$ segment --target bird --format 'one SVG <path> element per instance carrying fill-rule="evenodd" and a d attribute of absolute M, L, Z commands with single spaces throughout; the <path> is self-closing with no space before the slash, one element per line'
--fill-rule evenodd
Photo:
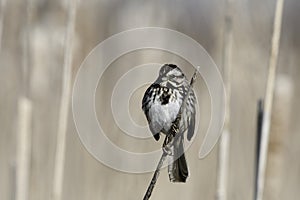
<path fill-rule="evenodd" d="M 181 69 L 176 64 L 165 64 L 160 68 L 158 78 L 147 89 L 144 94 L 142 101 L 142 110 L 143 110 L 148 122 L 150 130 L 156 142 L 160 139 L 161 134 L 166 135 L 164 146 L 168 144 L 167 138 L 170 130 L 174 124 L 183 102 L 187 105 L 183 106 L 182 111 L 177 134 L 179 134 L 177 140 L 173 142 L 173 147 L 168 151 L 168 155 L 171 158 L 168 167 L 169 178 L 171 182 L 180 182 L 185 183 L 189 174 L 188 168 L 184 152 L 184 148 L 183 144 L 185 137 L 184 133 L 188 133 L 186 135 L 187 140 L 190 141 L 194 134 L 195 124 L 195 108 L 196 100 L 194 91 L 191 87 L 189 91 L 189 82 Z M 187 99 L 184 101 L 185 96 Z"/>

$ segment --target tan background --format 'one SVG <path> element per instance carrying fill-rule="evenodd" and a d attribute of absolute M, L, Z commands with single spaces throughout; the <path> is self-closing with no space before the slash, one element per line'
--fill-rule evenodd
<path fill-rule="evenodd" d="M 3 29 L 0 59 L 0 110 L 0 200 L 15 200 L 16 186 L 16 150 L 18 126 L 18 99 L 25 93 L 32 102 L 33 110 L 30 128 L 31 135 L 29 181 L 29 200 L 44 200 L 51 199 L 54 172 L 56 140 L 58 126 L 59 110 L 62 87 L 65 34 L 68 23 L 67 15 L 69 8 L 68 1 L 24 0 L 7 0 L 1 12 L 3 19 Z M 232 8 L 232 32 L 231 75 L 232 93 L 230 105 L 231 113 L 231 134 L 227 194 L 228 200 L 253 200 L 257 99 L 264 97 L 268 67 L 275 4 L 275 0 L 243 0 L 234 2 Z M 222 56 L 225 8 L 225 0 L 186 1 L 178 0 L 153 1 L 121 0 L 82 1 L 77 2 L 73 49 L 72 84 L 80 64 L 90 51 L 100 42 L 112 35 L 127 29 L 146 26 L 159 26 L 173 29 L 188 35 L 199 42 L 209 53 L 222 71 Z M 281 168 L 278 173 L 273 174 L 279 182 L 276 198 L 284 200 L 297 200 L 300 195 L 300 137 L 299 133 L 300 107 L 298 103 L 300 99 L 299 81 L 300 69 L 299 47 L 300 23 L 300 2 L 296 0 L 286 0 L 284 9 L 277 76 L 284 77 L 291 89 L 288 95 L 283 92 L 288 89 L 284 88 L 275 95 L 274 116 L 272 122 L 272 133 L 281 135 L 279 142 Z M 85 199 L 141 199 L 153 174 L 126 174 L 111 169 L 96 161 L 83 147 L 76 132 L 70 108 L 67 127 L 65 163 L 63 181 L 62 199 L 80 200 Z M 217 173 L 217 147 L 205 160 L 198 160 L 197 155 L 203 136 L 202 131 L 187 154 L 191 176 L 186 184 L 169 184 L 166 170 L 163 170 L 153 193 L 152 199 L 198 199 L 209 200 L 215 198 Z M 97 97 L 100 102 L 109 102 L 110 88 L 124 70 L 145 62 L 176 62 L 183 66 L 190 78 L 192 68 L 183 60 L 173 55 L 158 51 L 145 50 L 124 56 L 113 63 L 97 90 Z M 147 150 L 159 147 L 160 144 L 151 139 L 140 143 L 119 135 L 123 133 L 117 128 L 112 120 L 110 112 L 105 103 L 97 105 L 97 113 L 104 118 L 104 126 L 112 132 L 107 136 L 117 144 L 131 150 Z M 210 112 L 208 98 L 200 78 L 195 88 L 201 92 L 203 98 L 199 104 L 201 109 L 201 131 L 206 129 Z M 146 123 L 140 108 L 140 100 L 144 86 L 132 99 L 134 107 L 129 107 L 142 124 Z M 28 51 L 24 50 L 24 40 L 28 45 Z M 29 62 L 27 73 L 23 65 Z"/>

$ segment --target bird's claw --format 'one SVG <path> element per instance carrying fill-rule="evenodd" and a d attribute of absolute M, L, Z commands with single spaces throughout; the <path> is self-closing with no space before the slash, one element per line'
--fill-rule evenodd
<path fill-rule="evenodd" d="M 167 144 L 168 145 L 164 145 L 163 149 L 162 147 L 164 153 L 168 155 L 172 155 L 172 151 L 171 146 Z"/>

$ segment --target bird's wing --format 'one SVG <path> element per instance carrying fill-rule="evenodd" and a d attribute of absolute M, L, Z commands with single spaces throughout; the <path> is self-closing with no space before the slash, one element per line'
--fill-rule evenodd
<path fill-rule="evenodd" d="M 142 108 L 145 114 L 149 125 L 151 124 L 151 120 L 149 116 L 149 110 L 151 106 L 151 102 L 155 97 L 151 95 L 155 95 L 154 91 L 153 91 L 154 89 L 159 87 L 159 85 L 154 83 L 147 89 L 144 95 L 142 102 Z M 152 133 L 156 141 L 158 141 L 160 137 L 159 133 L 155 132 L 152 128 L 153 127 L 149 126 Z"/>
<path fill-rule="evenodd" d="M 188 128 L 187 137 L 188 141 L 190 141 L 194 134 L 195 128 L 195 115 L 196 111 L 195 108 L 196 100 L 195 95 L 193 89 L 189 95 L 189 101 L 186 102 L 189 102 L 187 106 L 188 114 L 187 112 L 188 120 Z"/>

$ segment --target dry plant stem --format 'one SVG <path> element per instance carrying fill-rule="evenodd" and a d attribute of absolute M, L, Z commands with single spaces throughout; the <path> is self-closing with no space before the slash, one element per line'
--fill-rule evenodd
<path fill-rule="evenodd" d="M 55 200 L 59 200 L 61 199 L 63 183 L 64 170 L 65 156 L 66 136 L 68 120 L 69 106 L 71 90 L 71 70 L 73 54 L 72 53 L 73 48 L 72 48 L 75 25 L 77 0 L 69 0 L 68 23 L 66 32 L 65 37 L 64 62 L 63 81 L 62 88 L 61 103 L 59 113 L 59 117 L 58 128 L 55 157 L 55 161 L 53 181 L 53 187 L 51 199 Z"/>
<path fill-rule="evenodd" d="M 258 170 L 257 189 L 256 200 L 262 200 L 263 196 L 265 180 L 265 176 L 266 170 L 268 148 L 270 131 L 271 119 L 273 101 L 274 89 L 276 74 L 276 69 L 277 65 L 279 48 L 281 29 L 282 17 L 284 2 L 284 0 L 277 0 L 274 20 L 272 40 L 271 47 L 271 51 L 269 63 L 269 68 L 267 84 L 266 93 L 264 104 L 264 109 L 263 113 L 264 113 L 263 119 L 261 141 L 259 156 Z"/>
<path fill-rule="evenodd" d="M 1 0 L 0 9 L 0 51 L 1 53 L 2 44 L 3 28 L 4 19 L 6 7 L 6 1 L 8 0 Z"/>
<path fill-rule="evenodd" d="M 16 178 L 16 187 L 15 200 L 29 200 L 29 185 L 30 171 L 31 139 L 31 131 L 32 109 L 32 102 L 28 98 L 24 97 L 20 97 L 19 100 L 18 105 L 19 119 L 18 124 L 17 143 L 17 147 L 16 151 L 17 155 Z"/>
<path fill-rule="evenodd" d="M 156 169 L 154 173 L 151 181 L 144 197 L 143 200 L 148 200 L 150 197 L 152 193 L 154 187 L 159 176 L 160 172 L 160 170 L 166 158 L 167 153 L 166 155 L 165 151 L 163 151 L 163 153 L 158 164 Z"/>
<path fill-rule="evenodd" d="M 263 116 L 263 101 L 261 98 L 258 102 L 257 119 L 257 128 L 256 145 L 256 149 L 255 156 L 256 154 L 255 167 L 255 176 L 254 193 L 254 200 L 257 199 L 257 195 L 258 187 L 257 189 L 258 175 L 258 170 L 259 170 L 258 166 L 260 155 L 259 156 L 260 151 L 261 135 L 262 130 Z"/>
<path fill-rule="evenodd" d="M 231 99 L 230 101 L 231 95 L 231 72 L 232 64 L 231 60 L 233 37 L 233 14 L 234 0 L 225 0 L 225 13 L 226 11 L 224 22 L 223 42 L 222 55 L 223 76 L 225 87 L 226 92 L 225 117 L 225 121 L 223 131 L 219 141 L 218 155 L 217 170 L 217 187 L 216 191 L 215 200 L 227 200 L 228 181 L 229 161 L 230 151 L 229 153 L 230 145 L 230 105 Z"/>
<path fill-rule="evenodd" d="M 30 66 L 30 26 L 32 9 L 32 5 L 31 0 L 27 0 L 25 5 L 24 30 L 22 41 L 22 74 L 21 78 L 22 86 L 22 91 L 20 96 L 18 100 L 18 125 L 16 141 L 16 159 L 15 180 L 15 185 L 14 192 L 15 200 L 27 200 L 31 197 L 29 195 L 30 181 L 30 175 L 31 151 L 32 129 L 31 125 L 32 121 L 32 115 L 33 105 L 31 100 L 28 94 L 29 88 L 28 82 L 29 78 L 28 70 Z M 3 0 L 1 6 L 2 12 L 1 14 L 0 41 L 2 37 L 3 19 L 6 0 Z"/>
<path fill-rule="evenodd" d="M 150 183 L 143 199 L 144 200 L 149 200 L 151 195 L 160 173 L 160 170 L 165 160 L 167 155 L 167 151 L 181 135 L 183 133 L 179 134 L 178 135 L 179 127 L 179 123 L 181 119 L 181 114 L 184 109 L 187 100 L 192 87 L 196 79 L 197 73 L 199 66 L 198 66 L 194 73 L 190 82 L 189 88 L 187 93 L 183 100 L 182 104 L 176 118 L 172 124 L 172 125 L 165 140 L 163 147 L 163 152 L 156 169 L 154 173 Z"/>

